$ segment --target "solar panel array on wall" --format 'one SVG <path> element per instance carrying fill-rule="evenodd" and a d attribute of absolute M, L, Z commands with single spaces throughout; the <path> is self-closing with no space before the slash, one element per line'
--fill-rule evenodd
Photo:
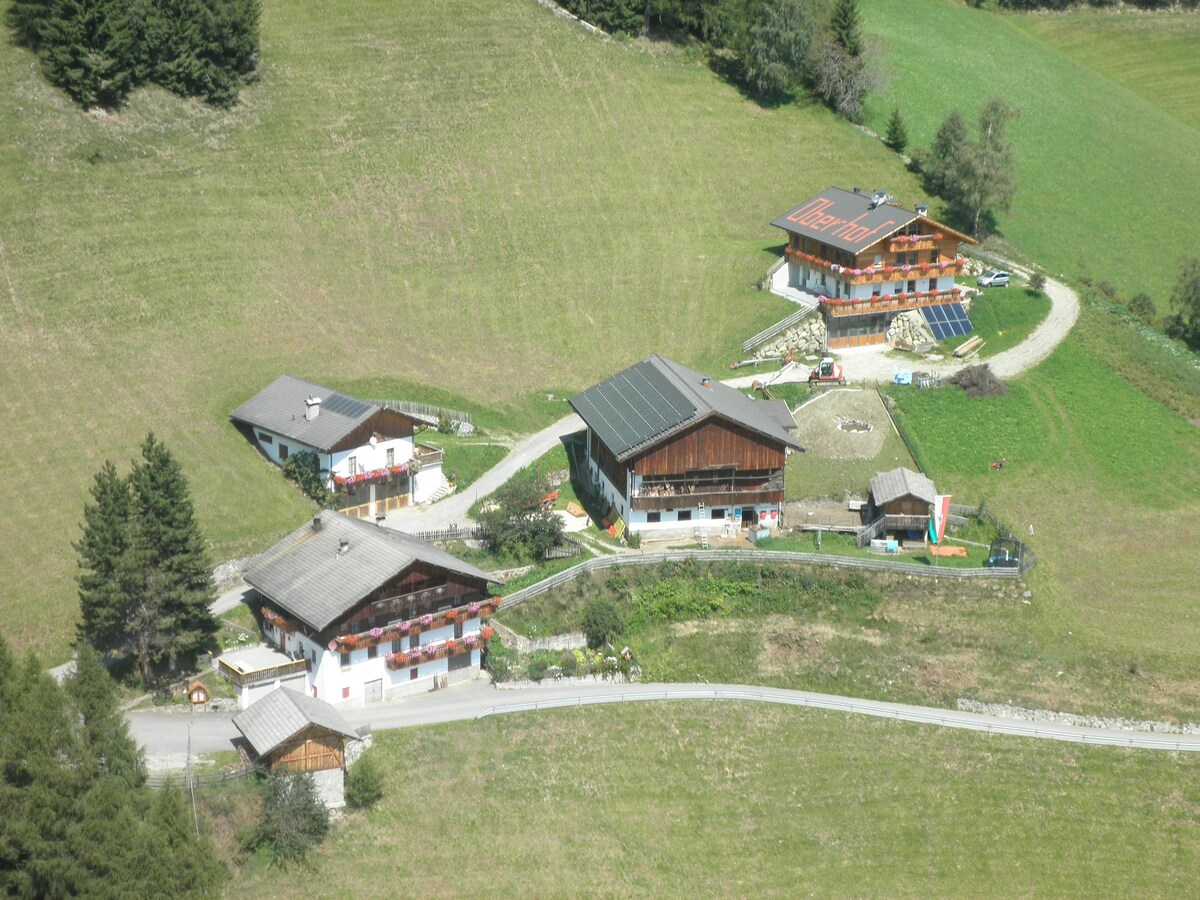
<path fill-rule="evenodd" d="M 921 312 L 935 339 L 940 342 L 949 338 L 962 336 L 971 333 L 974 329 L 967 315 L 960 302 L 947 303 L 921 307 Z"/>

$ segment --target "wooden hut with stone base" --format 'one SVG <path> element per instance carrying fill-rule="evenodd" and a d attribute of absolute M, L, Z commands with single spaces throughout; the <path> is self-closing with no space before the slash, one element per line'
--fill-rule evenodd
<path fill-rule="evenodd" d="M 877 534 L 886 534 L 901 541 L 907 537 L 923 542 L 929 529 L 930 517 L 937 500 L 937 494 L 933 483 L 926 475 L 902 467 L 887 472 L 879 473 L 870 481 L 870 506 L 869 521 L 876 525 Z"/>
<path fill-rule="evenodd" d="M 281 686 L 234 717 L 233 722 L 249 745 L 252 760 L 273 770 L 312 774 L 320 796 L 329 808 L 344 806 L 344 778 L 347 742 L 359 741 L 359 735 L 330 704 Z"/>

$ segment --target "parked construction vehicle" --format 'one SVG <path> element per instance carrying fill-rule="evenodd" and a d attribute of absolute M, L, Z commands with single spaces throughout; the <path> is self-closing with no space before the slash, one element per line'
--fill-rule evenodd
<path fill-rule="evenodd" d="M 847 384 L 843 366 L 829 357 L 822 359 L 818 365 L 810 370 L 807 382 L 811 385 L 818 383 L 831 383 L 835 382 L 841 385 Z"/>

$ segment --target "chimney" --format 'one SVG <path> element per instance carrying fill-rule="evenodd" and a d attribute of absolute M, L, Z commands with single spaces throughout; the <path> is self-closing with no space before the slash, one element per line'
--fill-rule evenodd
<path fill-rule="evenodd" d="M 703 376 L 701 380 L 701 385 L 705 388 L 711 390 L 712 384 L 711 378 L 707 376 Z"/>
<path fill-rule="evenodd" d="M 349 539 L 342 538 L 344 539 L 340 539 L 338 553 L 339 556 L 347 553 L 350 545 Z"/>
<path fill-rule="evenodd" d="M 312 529 L 315 533 L 321 531 L 322 525 L 322 521 L 319 514 L 314 516 L 312 520 Z"/>
<path fill-rule="evenodd" d="M 309 396 L 305 401 L 305 408 L 306 406 L 305 417 L 305 421 L 312 421 L 319 416 L 321 400 L 314 396 Z"/>
<path fill-rule="evenodd" d="M 924 203 L 916 205 L 916 212 L 918 215 L 925 216 L 928 214 L 928 205 Z"/>

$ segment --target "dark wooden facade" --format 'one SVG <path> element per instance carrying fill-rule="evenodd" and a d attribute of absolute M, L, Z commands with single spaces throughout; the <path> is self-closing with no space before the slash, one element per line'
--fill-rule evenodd
<path fill-rule="evenodd" d="M 313 725 L 302 730 L 269 753 L 263 760 L 272 768 L 301 773 L 344 768 L 344 735 Z"/>
<path fill-rule="evenodd" d="M 330 636 L 367 631 L 374 627 L 381 627 L 397 619 L 412 619 L 426 614 L 488 598 L 487 582 L 454 573 L 425 562 L 417 562 L 365 598 L 349 613 L 335 622 L 326 630 Z"/>
<path fill-rule="evenodd" d="M 698 423 L 652 448 L 634 459 L 631 464 L 634 473 L 641 476 L 658 476 L 683 475 L 691 471 L 718 468 L 730 468 L 738 472 L 749 470 L 770 470 L 783 469 L 785 453 L 783 445 L 772 445 L 762 436 L 733 422 L 713 416 Z"/>
<path fill-rule="evenodd" d="M 930 504 L 926 501 L 910 495 L 894 499 L 878 509 L 878 515 L 901 516 L 928 516 L 930 512 Z"/>
<path fill-rule="evenodd" d="M 415 424 L 413 419 L 393 410 L 383 409 L 358 426 L 330 448 L 328 452 L 336 452 L 354 449 L 368 444 L 372 435 L 378 435 L 381 441 L 407 437 L 411 438 L 415 432 Z"/>

